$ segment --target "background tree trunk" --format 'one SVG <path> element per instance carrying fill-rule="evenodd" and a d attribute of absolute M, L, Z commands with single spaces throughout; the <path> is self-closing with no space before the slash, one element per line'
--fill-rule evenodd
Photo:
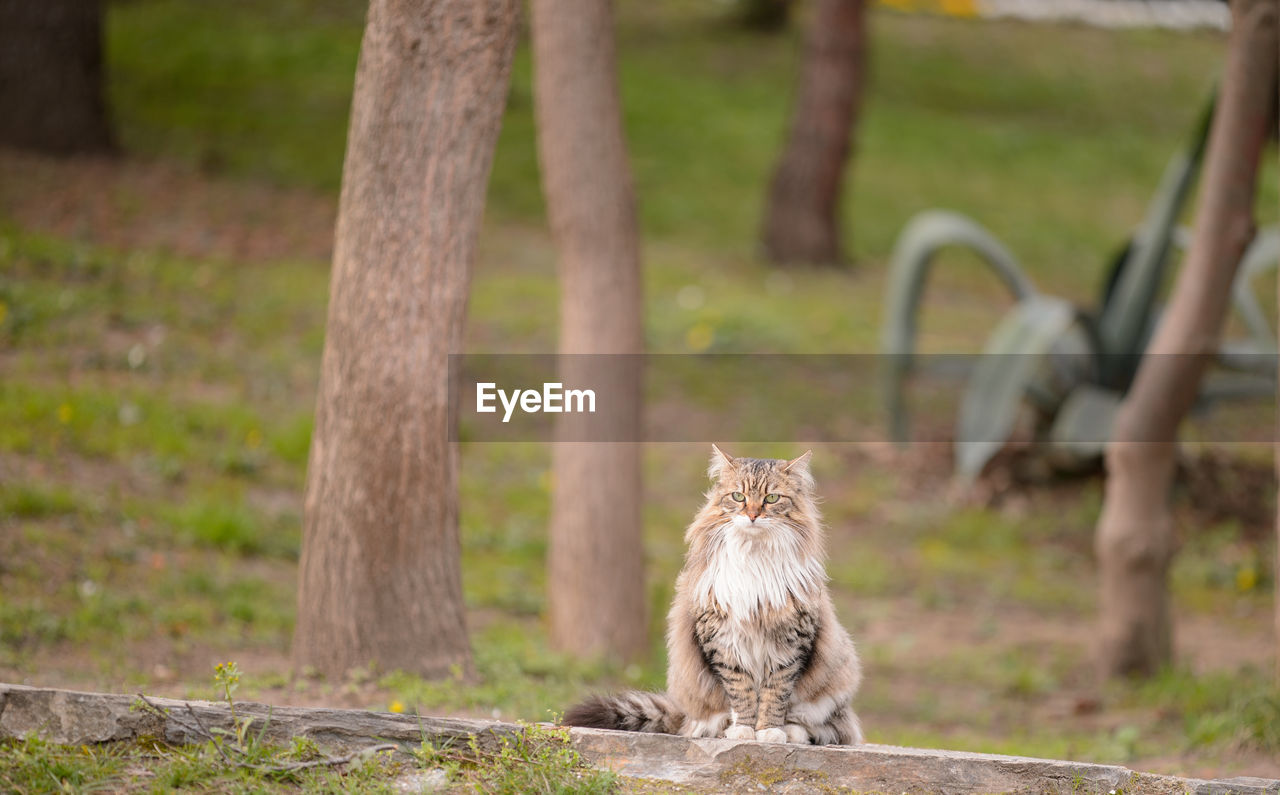
<path fill-rule="evenodd" d="M 532 27 L 538 148 L 550 223 L 560 253 L 560 354 L 637 354 L 643 350 L 642 291 L 636 211 L 625 144 L 617 85 L 611 6 L 608 0 L 533 0 Z M 636 657 L 648 647 L 643 572 L 640 446 L 624 442 L 568 442 L 563 432 L 553 451 L 553 488 L 548 567 L 550 625 L 553 641 L 559 648 L 583 656 Z M 609 375 L 613 426 L 621 439 L 640 424 L 640 383 L 636 357 L 561 357 L 561 375 L 567 386 L 581 381 L 580 377 Z"/>
<path fill-rule="evenodd" d="M 371 3 L 358 64 L 338 217 L 326 340 L 308 475 L 294 662 L 333 677 L 369 663 L 433 677 L 470 664 L 460 582 L 456 446 L 450 443 L 448 353 L 460 351 L 473 255 L 516 42 L 516 0 L 375 0 Z"/>
<path fill-rule="evenodd" d="M 107 116 L 104 94 L 102 36 L 102 4 L 97 0 L 0 0 L 0 143 L 58 154 L 108 152 L 114 148 Z"/>
<path fill-rule="evenodd" d="M 841 186 L 865 79 L 866 21 L 866 0 L 817 0 L 808 35 L 788 141 L 773 176 L 767 196 L 762 238 L 765 255 L 775 263 L 841 264 L 842 252 L 839 217 Z"/>
<path fill-rule="evenodd" d="M 1106 456 L 1108 476 L 1095 542 L 1100 571 L 1101 666 L 1109 674 L 1150 673 L 1171 657 L 1171 631 L 1166 573 L 1174 550 L 1173 522 L 1168 502 L 1175 465 L 1177 429 L 1196 396 L 1203 373 L 1216 352 L 1238 260 L 1254 233 L 1253 214 L 1258 166 L 1268 132 L 1270 98 L 1276 91 L 1277 12 L 1275 0 L 1239 0 L 1232 4 L 1234 18 L 1224 79 L 1211 129 L 1193 242 L 1167 307 L 1130 390 L 1119 411 Z"/>

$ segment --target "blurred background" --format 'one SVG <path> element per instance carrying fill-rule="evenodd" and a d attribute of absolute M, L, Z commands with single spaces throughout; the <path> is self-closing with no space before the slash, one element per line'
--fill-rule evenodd
<path fill-rule="evenodd" d="M 385 670 L 359 670 L 342 682 L 292 674 L 288 651 L 294 623 L 303 488 L 323 339 L 332 239 L 353 78 L 366 5 L 356 0 L 114 0 L 103 7 L 104 77 L 112 154 L 60 157 L 0 147 L 0 681 L 208 698 L 213 663 L 234 658 L 244 673 L 243 698 L 543 721 L 589 690 L 664 686 L 663 620 L 683 551 L 682 531 L 700 503 L 708 448 L 703 443 L 646 445 L 643 505 L 653 652 L 635 665 L 587 664 L 551 650 L 544 621 L 550 453 L 546 443 L 462 444 L 462 571 L 477 677 L 439 682 Z M 846 261 L 838 267 L 776 268 L 761 258 L 759 229 L 771 172 L 784 142 L 810 7 L 800 2 L 779 20 L 755 18 L 749 1 L 620 0 L 615 5 L 620 87 L 643 236 L 645 340 L 651 353 L 872 353 L 878 349 L 887 266 L 897 233 L 916 211 L 945 206 L 978 219 L 1017 254 L 1040 289 L 1087 306 L 1096 303 L 1108 263 L 1141 219 L 1167 161 L 1186 141 L 1224 62 L 1222 14 L 1189 30 L 979 17 L 980 4 L 884 2 L 869 8 L 865 83 L 840 213 Z M 1275 774 L 1280 745 L 1280 696 L 1271 680 L 1275 495 L 1269 410 L 1253 444 L 1215 444 L 1191 434 L 1174 494 L 1180 549 L 1172 568 L 1176 663 L 1145 682 L 1100 682 L 1093 661 L 1097 580 L 1092 548 L 1103 488 L 1099 474 L 1062 479 L 1003 455 L 970 490 L 951 487 L 952 450 L 943 442 L 893 447 L 886 428 L 866 428 L 866 443 L 817 445 L 814 464 L 830 534 L 830 576 L 839 614 L 860 645 L 868 676 L 856 703 L 871 741 L 1130 764 L 1157 772 Z M 543 353 L 556 348 L 556 253 L 547 230 L 536 160 L 528 37 L 522 33 L 493 171 L 467 320 L 468 352 Z M 919 342 L 926 352 L 977 352 L 1011 299 L 975 258 L 955 257 L 931 282 Z M 1266 224 L 1278 217 L 1275 150 L 1266 156 L 1257 215 Z M 793 444 L 726 445 L 733 455 L 796 456 Z M 945 429 L 951 417 L 917 418 Z"/>

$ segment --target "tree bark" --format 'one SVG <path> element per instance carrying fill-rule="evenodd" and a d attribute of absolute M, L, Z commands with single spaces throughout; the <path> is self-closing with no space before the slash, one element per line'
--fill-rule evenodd
<path fill-rule="evenodd" d="M 0 0 L 0 144 L 59 154 L 110 152 L 114 147 L 104 96 L 102 31 L 102 6 L 100 0 Z"/>
<path fill-rule="evenodd" d="M 328 322 L 308 476 L 294 662 L 333 677 L 367 664 L 431 676 L 471 667 L 460 577 L 456 446 L 450 443 L 448 354 L 460 351 L 474 250 L 516 42 L 518 8 L 515 0 L 372 0 L 357 71 L 336 233 Z"/>
<path fill-rule="evenodd" d="M 1211 129 L 1192 246 L 1130 391 L 1119 410 L 1106 455 L 1108 477 L 1095 542 L 1100 572 L 1100 663 L 1105 674 L 1149 674 L 1171 658 L 1171 627 L 1167 575 L 1174 549 L 1174 529 L 1168 498 L 1175 467 L 1177 427 L 1194 401 L 1203 375 L 1217 348 L 1238 260 L 1254 233 L 1253 213 L 1258 167 L 1268 132 L 1269 98 L 1276 90 L 1277 10 L 1275 0 L 1239 0 L 1232 4 L 1234 18 L 1225 74 Z"/>
<path fill-rule="evenodd" d="M 764 252 L 771 261 L 781 264 L 841 264 L 843 260 L 839 218 L 841 189 L 865 79 L 866 21 L 866 0 L 818 0 L 808 33 L 797 95 L 787 143 L 773 176 L 767 197 L 762 237 Z"/>
<path fill-rule="evenodd" d="M 560 354 L 562 380 L 568 385 L 602 377 L 611 382 L 609 411 L 615 439 L 633 438 L 640 419 L 640 383 L 636 356 L 601 356 L 597 354 L 637 354 L 643 351 L 642 291 L 636 211 L 624 136 L 617 82 L 610 0 L 533 0 L 531 10 L 538 148 L 549 218 L 559 253 L 560 298 Z M 553 452 L 553 488 L 548 565 L 550 629 L 556 647 L 577 655 L 634 658 L 648 647 L 643 572 L 640 447 L 623 441 L 572 441 L 574 420 L 565 414 Z"/>

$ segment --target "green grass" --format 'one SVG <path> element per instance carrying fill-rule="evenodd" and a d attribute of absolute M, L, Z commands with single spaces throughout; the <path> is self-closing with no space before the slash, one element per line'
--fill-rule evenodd
<path fill-rule="evenodd" d="M 21 741 L 0 740 L 3 761 L 0 765 L 0 783 L 7 792 L 44 791 L 84 792 L 116 786 L 122 779 L 126 759 L 118 749 L 62 748 L 48 744 L 34 736 Z"/>
<path fill-rule="evenodd" d="M 426 680 L 397 671 L 380 678 L 378 684 L 408 711 L 429 714 L 456 712 L 509 720 L 555 721 L 568 706 L 605 682 L 640 689 L 663 689 L 664 671 L 657 666 L 629 666 L 624 668 L 597 661 L 580 661 L 549 649 L 546 640 L 529 622 L 508 619 L 494 622 L 473 632 L 478 679 L 470 682 L 459 672 L 450 678 L 438 681 Z"/>
<path fill-rule="evenodd" d="M 515 795 L 526 793 L 575 793 L 593 795 L 617 791 L 620 778 L 611 772 L 589 766 L 569 744 L 568 731 L 528 727 L 515 736 L 499 738 L 497 750 L 485 751 L 473 740 L 469 745 L 458 744 L 441 746 L 424 743 L 416 757 L 423 767 L 443 769 L 453 783 L 479 792 Z"/>
<path fill-rule="evenodd" d="M 570 745 L 567 730 L 527 726 L 513 734 L 481 743 L 474 734 L 467 742 L 427 743 L 406 753 L 394 743 L 343 756 L 328 754 L 310 737 L 296 736 L 287 747 L 264 740 L 271 716 L 265 725 L 251 717 L 237 717 L 235 696 L 242 678 L 236 662 L 217 664 L 214 684 L 215 698 L 230 708 L 232 729 L 197 727 L 204 742 L 181 745 L 164 744 L 152 738 L 72 747 L 48 743 L 34 734 L 0 740 L 0 788 L 7 792 L 171 791 L 181 789 L 227 792 L 281 791 L 387 793 L 422 784 L 417 769 L 438 780 L 431 791 L 446 783 L 478 791 L 522 795 L 526 793 L 606 793 L 618 790 L 619 776 L 589 766 Z M 150 701 L 139 697 L 132 709 L 158 714 L 162 711 Z"/>
<path fill-rule="evenodd" d="M 31 736 L 21 740 L 0 740 L 0 789 L 15 792 L 164 792 L 178 790 L 213 791 L 230 793 L 281 792 L 337 793 L 342 792 L 393 793 L 392 779 L 410 768 L 405 763 L 380 756 L 339 768 L 314 768 L 282 775 L 245 768 L 229 768 L 211 744 L 172 746 L 155 742 L 69 746 L 58 746 Z M 267 765 L 309 760 L 318 756 L 313 743 L 299 742 L 290 747 L 261 746 L 255 755 L 255 763 Z"/>
<path fill-rule="evenodd" d="M 1265 556 L 1265 548 L 1242 541 L 1239 523 L 1229 523 L 1219 526 L 1205 528 L 1189 539 L 1174 561 L 1170 578 L 1183 603 L 1207 607 L 1212 606 L 1224 593 L 1246 598 L 1259 589 L 1266 591 L 1274 587 L 1270 562 Z"/>
<path fill-rule="evenodd" d="M 543 625 L 550 457 L 546 444 L 464 444 L 460 487 L 463 573 L 478 676 L 430 682 L 399 672 L 369 670 L 344 681 L 288 680 L 302 498 L 327 300 L 326 262 L 182 258 L 157 246 L 117 251 L 75 231 L 55 235 L 0 216 L 0 669 L 6 675 L 114 690 L 152 685 L 205 696 L 207 660 L 251 655 L 245 687 L 265 699 L 337 699 L 363 706 L 546 721 L 588 691 L 664 686 L 663 620 L 683 551 L 682 533 L 704 485 L 705 445 L 654 445 L 646 450 L 644 508 L 652 654 L 627 668 L 569 658 L 552 650 Z M 1040 285 L 1091 302 L 1105 258 L 1138 221 L 1166 159 L 1180 144 L 1221 61 L 1221 37 L 961 21 L 874 12 L 871 75 L 843 214 L 857 266 L 851 272 L 774 271 L 754 258 L 763 191 L 784 131 L 800 36 L 762 37 L 734 30 L 716 3 L 618 3 L 619 72 L 644 234 L 646 339 L 652 351 L 863 353 L 876 350 L 886 263 L 897 231 L 914 211 L 941 205 L 973 214 L 1013 247 Z M 1091 536 L 1102 498 L 1097 481 L 1014 494 L 993 507 L 953 501 L 944 482 L 947 451 L 891 457 L 880 445 L 819 446 L 816 464 L 831 535 L 833 591 L 840 614 L 859 640 L 869 674 L 858 704 L 873 740 L 1102 761 L 1162 760 L 1175 748 L 1192 768 L 1221 764 L 1234 753 L 1275 754 L 1274 690 L 1246 664 L 1220 663 L 1200 677 L 1178 669 L 1149 684 L 1097 688 L 1088 651 L 1096 588 Z M 332 201 L 338 184 L 363 4 L 354 0 L 217 1 L 135 0 L 111 4 L 108 19 L 109 88 L 121 139 L 134 157 L 180 164 L 188 180 L 310 190 Z M 494 168 L 469 309 L 467 350 L 541 352 L 555 347 L 555 251 L 541 225 L 528 42 L 521 40 Z M 1257 628 L 1272 599 L 1272 542 L 1235 522 L 1188 534 L 1172 576 L 1179 613 Z M 22 776 L 65 778 L 71 786 L 253 788 L 255 783 L 215 777 L 202 750 L 155 752 L 150 783 L 127 778 L 137 758 L 24 745 Z M 920 337 L 931 350 L 975 350 L 994 323 L 1001 290 L 969 260 L 957 256 L 938 272 Z M 108 194 L 101 200 L 164 219 L 166 196 Z M 1110 720 L 1063 714 L 1062 703 L 1097 697 Z M 1275 217 L 1277 177 L 1270 157 L 1259 215 Z M 246 209 L 228 205 L 210 223 L 251 227 Z M 848 404 L 872 410 L 874 384 L 851 386 Z M 795 455 L 789 444 L 729 448 L 739 454 Z M 795 389 L 794 402 L 820 412 L 829 397 Z M 1060 625 L 1063 637 L 1032 643 L 1018 633 Z M 337 777 L 305 785 L 336 790 L 351 782 Z"/>
<path fill-rule="evenodd" d="M 363 22 L 356 3 L 289 2 L 262 9 L 247 1 L 197 5 L 176 1 L 114 4 L 107 17 L 107 60 L 112 77 L 110 95 L 122 141 L 127 148 L 188 160 L 213 171 L 261 175 L 335 190 L 339 182 L 352 80 Z M 335 8 L 332 15 L 323 14 L 325 5 Z"/>
<path fill-rule="evenodd" d="M 238 555 L 274 555 L 296 559 L 300 542 L 299 516 L 286 516 L 276 520 L 274 528 L 260 512 L 249 505 L 242 499 L 223 494 L 197 498 L 168 513 L 166 518 L 179 538 Z"/>
<path fill-rule="evenodd" d="M 1104 32 L 1082 28 L 948 20 L 881 12 L 874 14 L 869 83 L 844 215 L 858 260 L 884 261 L 897 231 L 911 214 L 932 205 L 959 209 L 984 221 L 1047 282 L 1080 298 L 1090 298 L 1104 260 L 1136 224 L 1166 160 L 1181 144 L 1222 64 L 1222 41 L 1217 35 L 1150 31 Z M 334 190 L 339 182 L 352 73 L 359 44 L 362 4 L 348 0 L 292 0 L 265 10 L 240 0 L 195 7 L 176 0 L 116 4 L 108 17 L 111 91 L 122 136 L 128 147 L 229 172 Z M 723 24 L 723 11 L 712 4 L 627 2 L 618 6 L 621 93 L 644 230 L 652 239 L 679 239 L 704 250 L 741 257 L 753 253 L 763 193 L 784 130 L 800 35 L 766 38 Z M 536 221 L 542 216 L 534 146 L 531 68 L 527 41 L 521 41 L 488 197 L 490 216 L 501 221 Z M 1266 206 L 1275 209 L 1275 179 L 1263 179 Z"/>
<path fill-rule="evenodd" d="M 264 769 L 229 766 L 211 743 L 176 746 L 151 741 L 62 747 L 30 736 L 20 740 L 0 739 L 0 788 L 7 792 L 167 792 L 177 790 L 234 793 L 277 792 L 391 794 L 402 779 L 414 785 L 414 771 L 437 771 L 453 788 L 511 795 L 530 793 L 608 793 L 618 791 L 621 780 L 612 773 L 587 766 L 561 732 L 531 726 L 515 736 L 502 738 L 492 751 L 475 745 L 423 746 L 412 754 L 411 760 L 379 754 L 344 765 L 277 772 L 271 768 L 321 759 L 322 752 L 312 741 L 297 737 L 289 747 L 260 743 L 244 761 Z"/>
<path fill-rule="evenodd" d="M 1173 722 L 1180 723 L 1185 732 L 1187 747 L 1201 746 L 1261 749 L 1268 751 L 1280 750 L 1280 690 L 1267 672 L 1247 668 L 1229 675 L 1221 672 L 1205 675 L 1196 675 L 1184 669 L 1170 669 L 1138 688 L 1135 701 L 1156 706 Z"/>
<path fill-rule="evenodd" d="M 49 490 L 36 485 L 20 484 L 7 484 L 0 487 L 0 514 L 5 514 L 22 519 L 39 519 L 76 513 L 82 508 L 75 494 L 68 490 L 60 488 Z"/>

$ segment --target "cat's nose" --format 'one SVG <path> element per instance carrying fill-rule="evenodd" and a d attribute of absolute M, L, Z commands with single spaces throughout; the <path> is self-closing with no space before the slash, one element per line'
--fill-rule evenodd
<path fill-rule="evenodd" d="M 758 517 L 760 512 L 754 512 L 748 511 L 749 518 L 753 523 Z"/>

